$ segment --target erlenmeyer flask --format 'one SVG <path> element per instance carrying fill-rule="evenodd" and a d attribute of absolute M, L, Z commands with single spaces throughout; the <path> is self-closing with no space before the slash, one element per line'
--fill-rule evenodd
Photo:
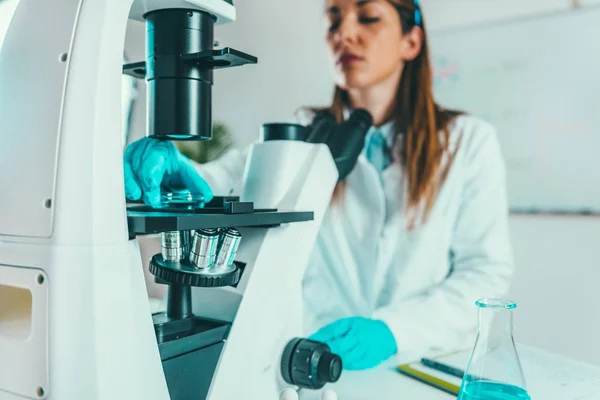
<path fill-rule="evenodd" d="M 507 300 L 499 299 L 480 299 L 475 303 L 479 309 L 479 321 L 477 338 L 460 389 L 458 400 L 530 400 L 513 336 L 513 311 L 516 307 L 515 303 Z"/>

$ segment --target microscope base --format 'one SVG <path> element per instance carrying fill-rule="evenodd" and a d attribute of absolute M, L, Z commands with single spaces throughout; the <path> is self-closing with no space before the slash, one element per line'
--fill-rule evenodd
<path fill-rule="evenodd" d="M 203 400 L 207 399 L 211 383 L 225 343 L 221 342 L 210 346 L 166 360 L 162 362 L 170 398 L 170 400 Z"/>
<path fill-rule="evenodd" d="M 207 398 L 211 383 L 219 361 L 230 326 L 228 323 L 196 317 L 191 317 L 183 319 L 169 320 L 165 313 L 153 314 L 154 326 L 164 373 L 171 400 L 203 400 Z"/>

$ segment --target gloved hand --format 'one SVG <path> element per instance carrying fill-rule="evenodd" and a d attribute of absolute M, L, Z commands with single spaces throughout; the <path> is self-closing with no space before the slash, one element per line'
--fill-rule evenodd
<path fill-rule="evenodd" d="M 128 200 L 138 200 L 143 197 L 144 203 L 155 208 L 160 205 L 161 190 L 169 191 L 182 190 L 186 189 L 195 194 L 200 193 L 204 195 L 204 201 L 209 202 L 213 197 L 213 193 L 206 181 L 199 175 L 191 160 L 181 154 L 172 142 L 145 137 L 130 144 L 125 151 L 124 160 L 124 171 L 125 193 Z"/>
<path fill-rule="evenodd" d="M 342 360 L 343 368 L 351 370 L 361 370 L 375 367 L 397 352 L 397 346 L 392 333 L 388 327 L 383 321 L 357 317 L 351 317 L 338 320 L 324 327 L 308 338 L 327 344 L 333 353 L 339 355 Z"/>
<path fill-rule="evenodd" d="M 311 124 L 307 128 L 307 137 L 305 141 L 311 143 L 322 143 L 327 144 L 331 152 L 337 167 L 339 175 L 338 181 L 344 180 L 352 171 L 363 148 L 366 136 L 373 122 L 372 117 L 365 109 L 355 109 L 348 119 L 341 123 L 336 123 L 334 116 L 330 113 L 326 111 L 321 112 L 316 115 Z"/>

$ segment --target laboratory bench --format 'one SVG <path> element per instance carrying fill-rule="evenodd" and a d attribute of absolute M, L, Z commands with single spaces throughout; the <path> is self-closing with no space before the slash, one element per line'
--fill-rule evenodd
<path fill-rule="evenodd" d="M 600 367 L 581 362 L 558 355 L 528 345 L 518 344 L 518 350 L 525 377 L 528 390 L 532 400 L 600 400 Z M 374 369 L 363 371 L 344 371 L 339 381 L 325 388 L 335 390 L 338 400 L 452 400 L 456 397 L 398 373 L 395 368 L 398 363 L 415 361 L 420 358 L 404 354 L 398 359 L 392 360 Z M 321 400 L 321 395 L 319 391 L 301 393 L 300 400 Z"/>

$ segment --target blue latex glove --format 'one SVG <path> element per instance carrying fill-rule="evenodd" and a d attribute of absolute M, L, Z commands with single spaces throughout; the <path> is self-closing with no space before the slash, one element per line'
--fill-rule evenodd
<path fill-rule="evenodd" d="M 130 144 L 125 151 L 124 160 L 124 171 L 125 193 L 128 200 L 138 200 L 143 197 L 144 203 L 155 208 L 160 205 L 161 190 L 172 191 L 186 189 L 195 194 L 200 193 L 204 195 L 204 202 L 212 201 L 213 195 L 212 190 L 204 179 L 198 173 L 191 160 L 181 154 L 172 142 L 145 137 Z"/>
<path fill-rule="evenodd" d="M 322 328 L 311 336 L 310 339 L 327 344 L 333 353 L 339 355 L 342 360 L 344 370 L 361 370 L 375 367 L 397 352 L 397 346 L 393 335 L 388 327 L 383 321 L 357 317 L 351 317 L 338 320 Z"/>

